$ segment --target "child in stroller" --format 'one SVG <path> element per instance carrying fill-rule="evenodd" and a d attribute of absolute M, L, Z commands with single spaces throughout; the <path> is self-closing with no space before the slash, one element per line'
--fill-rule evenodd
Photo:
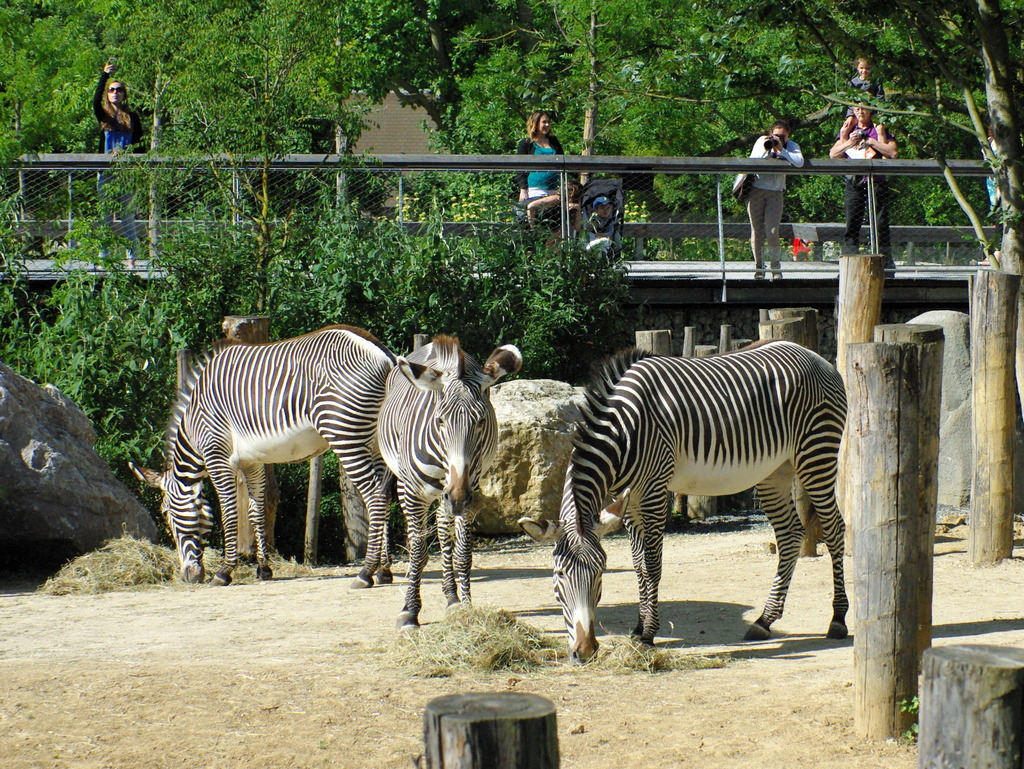
<path fill-rule="evenodd" d="M 591 180 L 584 186 L 581 203 L 584 240 L 586 250 L 599 249 L 610 257 L 616 257 L 621 249 L 621 231 L 624 213 L 624 202 L 621 181 L 616 179 L 604 180 Z"/>

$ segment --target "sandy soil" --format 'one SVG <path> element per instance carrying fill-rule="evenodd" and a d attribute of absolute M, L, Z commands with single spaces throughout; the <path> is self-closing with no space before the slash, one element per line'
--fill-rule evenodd
<path fill-rule="evenodd" d="M 757 615 L 775 569 L 766 527 L 742 531 L 672 535 L 666 543 L 660 644 L 693 653 L 725 655 L 732 661 L 722 669 L 660 673 L 615 673 L 560 664 L 528 674 L 421 679 L 385 659 L 402 599 L 403 581 L 365 592 L 348 589 L 355 569 L 322 569 L 316 577 L 216 588 L 157 589 L 90 596 L 51 597 L 13 586 L 0 593 L 0 761 L 8 769 L 35 767 L 332 767 L 408 769 L 422 750 L 422 711 L 429 699 L 446 693 L 512 689 L 545 695 L 557 705 L 562 767 L 797 767 L 908 769 L 917 763 L 914 746 L 863 742 L 853 733 L 852 639 L 838 642 L 822 639 L 830 617 L 830 572 L 827 558 L 802 559 L 774 640 L 752 644 L 740 643 L 746 621 Z M 935 643 L 1024 644 L 1024 554 L 993 569 L 974 569 L 967 564 L 964 528 L 939 538 L 935 563 Z M 478 552 L 474 588 L 477 604 L 511 609 L 524 621 L 561 634 L 562 620 L 551 595 L 549 549 L 523 539 Z M 624 538 L 609 540 L 609 566 L 600 616 L 606 634 L 623 634 L 635 620 L 636 587 Z M 438 621 L 444 609 L 434 558 L 425 585 L 423 622 Z"/>

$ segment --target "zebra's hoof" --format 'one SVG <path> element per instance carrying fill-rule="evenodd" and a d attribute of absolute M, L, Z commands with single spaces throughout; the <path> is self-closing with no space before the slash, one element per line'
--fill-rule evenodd
<path fill-rule="evenodd" d="M 832 621 L 826 636 L 827 638 L 839 640 L 847 638 L 848 634 L 848 630 L 845 624 L 837 621 Z"/>
<path fill-rule="evenodd" d="M 365 576 L 359 573 L 355 578 L 351 584 L 351 589 L 365 589 L 373 587 L 374 583 L 374 580 L 372 576 Z"/>
<path fill-rule="evenodd" d="M 399 616 L 396 624 L 396 628 L 401 631 L 418 629 L 420 625 L 416 616 L 408 612 L 402 612 Z"/>
<path fill-rule="evenodd" d="M 382 571 L 377 574 L 376 580 L 377 579 L 378 584 L 382 585 L 387 584 L 391 584 L 394 582 L 394 578 L 393 574 L 389 571 Z"/>
<path fill-rule="evenodd" d="M 215 586 L 226 586 L 231 584 L 232 580 L 232 576 L 230 572 L 217 572 L 211 581 L 211 584 Z"/>
<path fill-rule="evenodd" d="M 750 625 L 744 637 L 743 641 L 761 641 L 769 639 L 771 636 L 771 632 L 769 628 L 760 623 L 760 621 L 756 621 Z"/>
<path fill-rule="evenodd" d="M 256 575 L 259 580 L 268 580 L 272 579 L 273 575 L 273 571 L 271 567 L 267 565 L 259 565 L 256 570 Z"/>
<path fill-rule="evenodd" d="M 655 645 L 653 637 L 648 638 L 641 636 L 637 636 L 636 639 L 639 644 L 645 648 L 654 649 Z"/>

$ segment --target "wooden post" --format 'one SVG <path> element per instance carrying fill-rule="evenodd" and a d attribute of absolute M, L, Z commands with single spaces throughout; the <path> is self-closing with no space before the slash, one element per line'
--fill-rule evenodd
<path fill-rule="evenodd" d="M 696 328 L 693 326 L 686 326 L 684 329 L 684 335 L 682 353 L 682 357 L 693 357 L 696 343 Z"/>
<path fill-rule="evenodd" d="M 718 505 L 717 496 L 686 495 L 687 518 L 691 520 L 702 520 L 717 513 Z M 694 357 L 704 358 L 718 353 L 718 345 L 695 345 Z"/>
<path fill-rule="evenodd" d="M 176 392 L 180 392 L 185 382 L 192 363 L 192 357 L 191 352 L 187 349 L 181 349 L 176 352 Z"/>
<path fill-rule="evenodd" d="M 815 352 L 819 352 L 819 332 L 818 311 L 814 308 L 803 307 L 799 308 L 773 308 L 767 311 L 767 320 L 771 321 L 782 320 L 789 318 L 797 318 L 800 322 L 798 336 L 792 340 Z"/>
<path fill-rule="evenodd" d="M 837 340 L 836 367 L 843 379 L 847 381 L 846 362 L 847 347 L 851 344 L 870 342 L 873 338 L 873 328 L 880 322 L 882 293 L 884 285 L 883 256 L 878 255 L 842 255 L 839 261 Z M 853 530 L 848 513 L 850 488 L 846 470 L 849 441 L 843 440 L 840 451 L 837 487 L 837 501 L 846 522 L 846 552 L 852 554 L 854 545 Z"/>
<path fill-rule="evenodd" d="M 432 337 L 428 334 L 414 334 L 412 350 L 414 351 L 430 343 Z"/>
<path fill-rule="evenodd" d="M 1018 294 L 1020 289 L 1020 276 L 991 270 L 978 272 L 972 286 L 971 320 L 973 470 L 970 519 L 968 535 L 968 551 L 973 565 L 991 565 L 1011 556 L 1013 545 L 1015 427 L 1016 423 L 1016 396 L 1014 376 Z"/>
<path fill-rule="evenodd" d="M 845 255 L 840 257 L 837 341 L 837 368 L 841 376 L 846 377 L 846 348 L 852 344 L 872 341 L 874 326 L 880 322 L 882 293 L 884 284 L 883 257 L 876 255 Z"/>
<path fill-rule="evenodd" d="M 650 330 L 648 331 L 635 331 L 635 346 L 639 349 L 656 355 L 669 356 L 672 354 L 671 349 L 671 330 Z"/>
<path fill-rule="evenodd" d="M 808 313 L 806 308 L 794 308 L 790 311 L 778 313 L 772 318 L 773 311 L 761 310 L 761 320 L 759 324 L 759 339 L 770 340 L 774 339 L 790 341 L 816 350 L 817 338 L 817 312 L 812 310 Z M 817 556 L 817 544 L 824 540 L 820 520 L 814 512 L 810 499 L 798 479 L 794 479 L 793 488 L 793 496 L 796 510 L 804 528 L 800 552 L 800 556 L 807 557 Z M 808 347 L 812 340 L 816 347 Z M 812 320 L 807 319 L 812 314 Z"/>
<path fill-rule="evenodd" d="M 557 769 L 560 762 L 555 708 L 552 702 L 538 695 L 512 692 L 486 692 L 441 696 L 429 702 L 424 713 L 425 756 L 427 769 Z"/>
<path fill-rule="evenodd" d="M 319 511 L 322 493 L 322 468 L 323 454 L 313 457 L 310 461 L 305 528 L 303 561 L 306 566 L 316 567 L 318 559 L 318 545 Z"/>
<path fill-rule="evenodd" d="M 269 340 L 269 318 L 265 316 L 226 316 L 222 323 L 222 330 L 226 339 L 232 342 L 247 344 L 264 343 Z M 248 504 L 248 496 L 242 487 L 237 495 L 238 503 L 238 527 L 237 544 L 239 556 L 250 560 L 255 559 L 255 534 L 247 516 Z M 272 464 L 265 467 L 266 474 L 265 501 L 265 528 L 267 545 L 271 548 L 275 548 L 275 538 L 274 533 L 280 494 Z"/>
<path fill-rule="evenodd" d="M 731 342 L 732 336 L 731 325 L 727 324 L 722 324 L 720 327 L 720 336 L 718 348 L 718 353 L 725 353 L 731 351 Z"/>
<path fill-rule="evenodd" d="M 979 645 L 952 645 L 927 650 L 924 656 L 919 713 L 918 762 L 919 769 L 942 769 L 957 767 L 984 767 L 988 769 L 1020 769 L 1024 760 L 1024 649 Z"/>
<path fill-rule="evenodd" d="M 848 346 L 847 387 L 851 399 L 845 440 L 851 445 L 846 468 L 851 489 L 849 516 L 857 547 L 854 557 L 854 727 L 862 737 L 881 740 L 897 737 L 909 728 L 913 714 L 901 712 L 900 703 L 916 696 L 921 655 L 931 642 L 932 561 L 937 460 L 937 436 L 941 372 L 942 330 L 921 326 L 927 344 L 877 343 Z"/>

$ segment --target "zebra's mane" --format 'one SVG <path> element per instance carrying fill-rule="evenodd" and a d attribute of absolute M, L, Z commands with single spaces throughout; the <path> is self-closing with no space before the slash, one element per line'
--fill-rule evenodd
<path fill-rule="evenodd" d="M 458 338 L 441 334 L 432 338 L 432 354 L 435 360 L 432 365 L 439 370 L 462 379 L 467 371 L 467 357 L 462 349 Z"/>
<path fill-rule="evenodd" d="M 592 372 L 592 381 L 584 391 L 585 401 L 581 409 L 573 436 L 572 458 L 573 462 L 573 490 L 575 505 L 575 525 L 568 528 L 582 539 L 585 525 L 581 512 L 579 492 L 577 458 L 589 449 L 589 435 L 606 431 L 603 427 L 607 420 L 609 398 L 624 375 L 638 361 L 654 356 L 637 348 L 630 348 L 619 352 L 595 366 Z M 601 489 L 602 493 L 608 489 Z"/>

